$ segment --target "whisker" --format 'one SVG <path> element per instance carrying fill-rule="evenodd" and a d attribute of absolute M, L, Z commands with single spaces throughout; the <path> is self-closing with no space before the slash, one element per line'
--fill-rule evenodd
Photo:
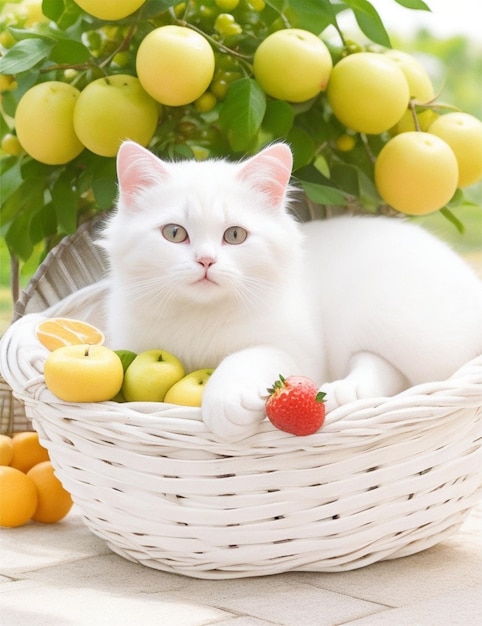
<path fill-rule="evenodd" d="M 240 305 L 244 307 L 246 311 L 252 310 L 254 302 L 257 305 L 265 306 L 269 304 L 272 291 L 271 285 L 258 277 L 250 277 L 244 276 L 241 282 L 233 282 L 232 285 L 234 294 Z"/>

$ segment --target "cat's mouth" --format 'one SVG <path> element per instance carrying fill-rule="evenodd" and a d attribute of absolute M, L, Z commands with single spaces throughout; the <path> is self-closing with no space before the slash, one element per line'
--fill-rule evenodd
<path fill-rule="evenodd" d="M 216 285 L 217 287 L 218 283 L 209 275 L 209 270 L 206 270 L 204 274 L 198 279 L 194 282 L 194 284 L 199 285 L 209 285 L 207 284 Z"/>

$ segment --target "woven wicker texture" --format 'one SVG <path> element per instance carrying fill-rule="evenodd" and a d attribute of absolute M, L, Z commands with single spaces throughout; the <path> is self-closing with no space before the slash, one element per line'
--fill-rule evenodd
<path fill-rule="evenodd" d="M 48 450 L 58 474 L 84 516 L 86 524 L 118 554 L 154 568 L 202 578 L 222 578 L 267 575 L 291 570 L 336 571 L 356 568 L 385 559 L 411 554 L 436 544 L 455 531 L 482 495 L 482 357 L 467 364 L 448 380 L 415 387 L 391 399 L 359 401 L 330 412 L 320 433 L 303 438 L 280 432 L 265 420 L 257 434 L 233 445 L 216 439 L 201 421 L 200 410 L 155 403 L 129 403 L 68 404 L 55 398 L 45 387 L 42 372 L 45 351 L 34 338 L 34 328 L 41 314 L 31 314 L 24 317 L 7 330 L 0 346 L 0 365 L 4 376 L 25 407 Z M 104 284 L 89 286 L 48 311 L 61 315 L 78 307 L 79 315 L 88 317 L 105 294 Z"/>
<path fill-rule="evenodd" d="M 26 314 L 43 311 L 76 291 L 99 280 L 104 275 L 106 263 L 101 249 L 94 244 L 95 239 L 102 226 L 103 215 L 81 225 L 73 235 L 64 238 L 47 256 L 44 261 L 39 267 L 16 303 L 14 310 L 14 320 Z"/>
<path fill-rule="evenodd" d="M 106 261 L 101 249 L 93 244 L 102 225 L 103 216 L 99 216 L 82 225 L 73 235 L 64 238 L 46 257 L 15 304 L 13 320 L 16 320 L 25 314 L 43 311 L 80 289 L 101 279 L 105 272 Z M 25 413 L 23 404 L 13 398 L 10 387 L 0 374 L 0 433 L 10 433 L 31 429 L 32 425 Z"/>

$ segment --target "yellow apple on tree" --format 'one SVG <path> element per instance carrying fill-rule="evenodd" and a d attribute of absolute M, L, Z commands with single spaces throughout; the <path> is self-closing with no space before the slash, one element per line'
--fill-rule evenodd
<path fill-rule="evenodd" d="M 326 89 L 332 68 L 332 60 L 328 49 L 324 42 L 314 34 L 302 29 L 290 28 L 274 32 L 264 39 L 255 51 L 253 66 L 253 72 L 256 79 L 264 91 L 269 95 L 275 98 L 297 103 L 304 102 L 313 98 Z"/>
<path fill-rule="evenodd" d="M 7 133 L 2 138 L 0 146 L 3 151 L 7 154 L 14 156 L 18 156 L 24 151 L 18 139 L 15 135 L 11 133 Z"/>
<path fill-rule="evenodd" d="M 428 131 L 430 126 L 439 116 L 433 109 L 429 108 L 416 113 L 416 124 L 411 107 L 409 107 L 397 124 L 392 128 L 390 130 L 390 134 L 395 135 L 403 132 L 416 131 L 414 130 Z"/>
<path fill-rule="evenodd" d="M 107 157 L 115 156 L 121 143 L 126 139 L 130 139 L 146 147 L 156 130 L 159 114 L 158 105 L 144 90 L 136 77 L 123 74 L 118 74 L 98 79 L 88 84 L 80 94 L 75 106 L 73 118 L 75 131 L 82 142 L 87 148 L 96 154 Z"/>
<path fill-rule="evenodd" d="M 116 395 L 122 386 L 123 378 L 123 369 L 121 359 L 114 351 L 102 345 L 77 344 L 60 347 L 49 353 L 44 365 L 44 375 L 47 388 L 55 395 L 62 400 L 70 402 L 99 402 L 109 400 Z"/>
<path fill-rule="evenodd" d="M 426 132 L 411 131 L 399 134 L 388 141 L 381 150 L 376 160 L 374 173 L 376 187 L 380 195 L 385 202 L 400 212 L 411 215 L 424 215 L 441 209 L 449 202 L 456 190 L 458 178 L 458 167 L 455 154 L 448 144 L 438 137 Z"/>
<path fill-rule="evenodd" d="M 205 368 L 191 372 L 176 383 L 168 390 L 164 398 L 164 402 L 180 405 L 197 407 L 201 407 L 204 389 L 210 378 L 214 370 Z"/>
<path fill-rule="evenodd" d="M 15 126 L 18 139 L 24 150 L 32 157 L 38 161 L 50 165 L 59 165 L 64 164 L 72 160 L 82 152 L 84 146 L 74 130 L 73 118 L 75 105 L 81 92 L 73 86 L 59 81 L 47 81 L 37 84 L 26 91 L 19 101 L 15 114 Z"/>
<path fill-rule="evenodd" d="M 428 131 L 444 140 L 453 150 L 457 159 L 459 171 L 458 186 L 462 188 L 478 182 L 482 177 L 482 121 L 469 114 L 461 112 L 453 112 L 439 117 L 429 126 Z"/>
<path fill-rule="evenodd" d="M 331 73 L 327 90 L 327 98 L 336 118 L 348 128 L 365 134 L 379 134 L 393 127 L 400 119 L 407 109 L 410 97 L 409 85 L 404 73 L 397 63 L 385 55 L 372 52 L 358 52 L 345 57 L 335 65 Z"/>
<path fill-rule="evenodd" d="M 384 55 L 397 63 L 404 74 L 408 82 L 410 94 L 410 98 L 415 99 L 417 103 L 424 104 L 433 100 L 435 96 L 432 81 L 422 64 L 410 54 L 394 49 L 385 51 Z"/>
<path fill-rule="evenodd" d="M 75 3 L 92 16 L 105 20 L 120 20 L 130 15 L 142 6 L 146 0 L 74 0 Z"/>
<path fill-rule="evenodd" d="M 126 370 L 122 387 L 122 394 L 127 401 L 139 401 L 162 402 L 168 390 L 185 375 L 183 366 L 179 359 L 167 351 L 159 349 L 154 349 L 139 353 Z"/>
<path fill-rule="evenodd" d="M 136 68 L 139 79 L 144 89 L 156 100 L 162 104 L 170 106 L 182 106 L 193 102 L 205 92 L 212 80 L 215 67 L 215 59 L 213 50 L 205 37 L 189 28 L 175 25 L 166 25 L 153 30 L 143 39 L 138 48 L 136 59 Z"/>

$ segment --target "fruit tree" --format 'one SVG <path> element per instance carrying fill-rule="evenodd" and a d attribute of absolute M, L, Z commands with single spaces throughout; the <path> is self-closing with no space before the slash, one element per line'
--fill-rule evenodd
<path fill-rule="evenodd" d="M 284 139 L 294 152 L 294 176 L 311 212 L 323 216 L 328 210 L 416 214 L 440 211 L 458 227 L 462 227 L 453 209 L 464 199 L 462 188 L 482 178 L 482 121 L 441 100 L 423 66 L 411 55 L 392 48 L 391 40 L 375 7 L 367 0 L 120 0 L 101 3 L 90 0 L 0 0 L 0 173 L 2 232 L 15 265 L 28 259 L 40 248 L 47 252 L 63 235 L 73 233 L 81 222 L 112 207 L 116 196 L 115 154 L 121 141 L 128 138 L 138 141 L 162 158 L 240 158 L 254 153 L 271 141 Z M 352 12 L 364 36 L 361 42 L 348 41 L 338 22 L 342 12 Z M 423 0 L 390 0 L 410 10 L 431 10 Z M 423 154 L 424 168 L 410 168 Z M 405 189 L 407 176 L 411 183 L 410 193 Z"/>

